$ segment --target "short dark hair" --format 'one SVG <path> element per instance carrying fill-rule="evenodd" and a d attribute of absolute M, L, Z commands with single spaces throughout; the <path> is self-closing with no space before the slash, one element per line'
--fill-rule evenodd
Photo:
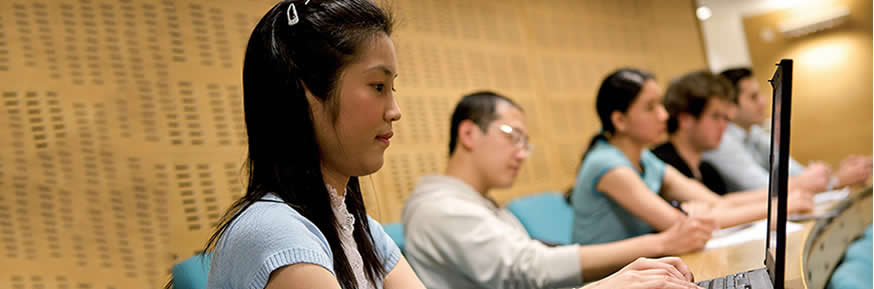
<path fill-rule="evenodd" d="M 712 99 L 719 99 L 731 102 L 736 102 L 736 96 L 735 91 L 728 79 L 708 71 L 695 71 L 687 74 L 676 79 L 671 82 L 664 96 L 664 105 L 669 114 L 668 125 L 668 133 L 674 133 L 678 128 L 678 118 L 681 113 L 687 113 L 698 119 L 709 101 Z"/>
<path fill-rule="evenodd" d="M 737 98 L 740 91 L 739 84 L 740 80 L 745 78 L 752 77 L 753 73 L 749 67 L 739 67 L 737 68 L 733 68 L 722 71 L 720 75 L 726 78 L 730 83 L 735 90 L 734 102 L 737 103 Z"/>
<path fill-rule="evenodd" d="M 465 120 L 470 120 L 474 123 L 485 133 L 490 123 L 498 118 L 496 111 L 498 101 L 503 101 L 522 111 L 522 109 L 519 105 L 507 97 L 496 93 L 492 91 L 478 91 L 473 93 L 463 96 L 456 106 L 451 117 L 449 151 L 451 157 L 454 153 L 458 137 L 458 129 L 461 123 Z"/>

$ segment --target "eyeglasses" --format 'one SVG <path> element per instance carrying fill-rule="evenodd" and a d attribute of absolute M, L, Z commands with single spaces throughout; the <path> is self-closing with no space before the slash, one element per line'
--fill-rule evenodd
<path fill-rule="evenodd" d="M 526 155 L 530 155 L 533 151 L 533 144 L 529 143 L 529 139 L 528 135 L 522 133 L 521 129 L 505 124 L 500 124 L 499 127 L 500 131 L 507 135 L 512 144 L 513 144 L 518 148 L 524 151 Z"/>

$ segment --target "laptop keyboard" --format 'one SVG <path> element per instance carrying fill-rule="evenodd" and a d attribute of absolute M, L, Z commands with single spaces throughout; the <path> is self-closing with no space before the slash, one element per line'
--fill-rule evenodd
<path fill-rule="evenodd" d="M 695 283 L 699 286 L 709 289 L 748 289 L 752 288 L 746 274 L 748 272 L 743 272 L 745 273 L 740 273 L 726 276 L 710 280 L 702 281 Z"/>

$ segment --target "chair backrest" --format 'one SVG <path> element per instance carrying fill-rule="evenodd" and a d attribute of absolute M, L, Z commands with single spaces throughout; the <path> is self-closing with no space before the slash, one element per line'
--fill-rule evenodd
<path fill-rule="evenodd" d="M 507 207 L 509 211 L 515 215 L 526 229 L 532 238 L 553 243 L 564 245 L 571 244 L 572 227 L 573 217 L 573 211 L 563 195 L 555 192 L 548 192 L 528 196 L 517 199 L 510 202 Z"/>
<path fill-rule="evenodd" d="M 387 224 L 383 225 L 383 228 L 388 235 L 389 235 L 399 248 L 400 248 L 401 252 L 404 252 L 404 247 L 405 243 L 404 236 L 404 232 L 402 224 L 398 223 Z"/>
<path fill-rule="evenodd" d="M 177 264 L 172 268 L 173 282 L 174 289 L 205 289 L 207 284 L 207 280 L 212 254 L 210 253 L 203 253 L 191 257 Z"/>
<path fill-rule="evenodd" d="M 832 275 L 828 284 L 828 289 L 863 289 L 872 288 L 871 284 L 874 279 L 872 276 L 872 228 L 869 224 L 868 228 L 861 238 L 855 241 L 849 246 L 841 263 L 835 270 Z"/>

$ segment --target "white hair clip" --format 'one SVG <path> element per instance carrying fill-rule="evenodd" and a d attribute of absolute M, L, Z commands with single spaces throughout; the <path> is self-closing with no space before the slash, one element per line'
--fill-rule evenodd
<path fill-rule="evenodd" d="M 290 3 L 287 9 L 288 26 L 292 26 L 298 23 L 299 21 L 298 13 L 297 12 L 294 3 Z M 294 14 L 292 17 L 292 13 Z"/>
<path fill-rule="evenodd" d="M 288 8 L 287 9 L 288 26 L 293 26 L 299 22 L 299 17 L 295 7 L 294 3 L 290 3 Z M 310 0 L 306 0 L 304 4 L 305 5 L 309 5 L 307 4 L 311 1 Z M 293 13 L 293 18 L 292 16 Z"/>
<path fill-rule="evenodd" d="M 626 71 L 621 71 L 623 72 L 620 72 L 619 76 L 627 80 L 638 84 L 643 84 L 644 80 L 640 75 Z"/>

